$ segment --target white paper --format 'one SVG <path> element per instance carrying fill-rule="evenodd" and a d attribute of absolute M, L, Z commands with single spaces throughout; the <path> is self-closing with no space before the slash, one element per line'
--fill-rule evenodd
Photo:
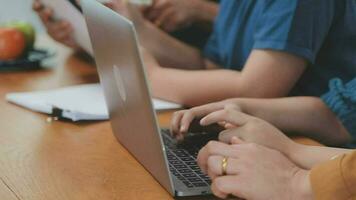
<path fill-rule="evenodd" d="M 93 56 L 93 48 L 92 48 L 89 35 L 85 20 L 81 12 L 77 9 L 67 0 L 41 0 L 42 3 L 47 6 L 54 10 L 54 14 L 56 19 L 62 19 L 67 21 L 71 23 L 71 24 L 74 29 L 74 37 L 76 41 L 79 45 L 81 47 L 88 53 Z"/>
<path fill-rule="evenodd" d="M 54 107 L 63 110 L 62 116 L 74 121 L 85 120 L 105 120 L 109 119 L 107 108 L 103 93 L 100 84 L 86 84 L 84 85 L 80 85 L 69 87 L 52 90 L 20 93 L 11 93 L 6 95 L 6 100 L 34 111 L 51 114 Z M 183 107 L 177 104 L 165 101 L 154 99 L 153 102 L 155 110 L 160 111 L 174 109 L 178 109 Z"/>

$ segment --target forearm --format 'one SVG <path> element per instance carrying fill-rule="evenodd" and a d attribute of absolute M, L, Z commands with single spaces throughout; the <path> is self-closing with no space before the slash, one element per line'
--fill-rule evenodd
<path fill-rule="evenodd" d="M 239 79 L 240 73 L 236 71 L 224 70 L 197 70 L 193 71 L 172 69 L 168 68 L 159 68 L 157 72 L 150 74 L 149 77 L 153 93 L 155 97 L 172 101 L 191 107 L 225 99 L 230 98 L 243 93 L 242 88 L 240 88 Z"/>
<path fill-rule="evenodd" d="M 330 145 L 338 145 L 343 144 L 349 141 L 350 137 L 346 130 L 334 114 L 326 106 L 319 98 L 307 97 L 290 97 L 292 98 L 269 99 L 237 99 L 237 104 L 239 104 L 244 112 L 263 119 L 271 123 L 285 132 L 296 133 L 296 134 L 312 138 L 322 142 L 322 143 Z"/>
<path fill-rule="evenodd" d="M 149 71 L 151 83 L 155 96 L 180 103 L 189 106 L 200 105 L 229 98 L 239 97 L 258 98 L 270 98 L 284 96 L 288 93 L 304 70 L 304 60 L 285 53 L 261 50 L 254 50 L 251 54 L 248 61 L 241 72 L 233 70 L 221 69 L 207 70 L 180 70 L 168 68 L 156 67 L 149 67 Z M 213 68 L 217 67 L 209 63 L 205 65 Z M 204 67 L 207 69 L 210 67 Z"/>
<path fill-rule="evenodd" d="M 335 148 L 327 147 L 311 146 L 294 143 L 294 145 L 288 156 L 296 163 L 301 167 L 305 169 L 311 169 L 315 166 L 319 164 L 323 163 L 343 154 L 347 154 L 352 152 L 352 150 L 348 149 Z"/>
<path fill-rule="evenodd" d="M 150 52 L 157 60 L 161 66 L 166 67 L 178 68 L 185 69 L 201 69 L 205 68 L 205 62 L 204 58 L 199 50 L 192 47 L 181 42 L 159 29 L 155 26 L 149 22 L 144 23 L 144 24 L 137 26 L 139 39 L 144 48 Z"/>

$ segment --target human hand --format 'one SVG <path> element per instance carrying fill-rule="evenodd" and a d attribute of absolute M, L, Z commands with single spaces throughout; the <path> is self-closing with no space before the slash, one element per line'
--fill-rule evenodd
<path fill-rule="evenodd" d="M 260 200 L 271 199 L 275 200 L 294 199 L 312 199 L 312 192 L 309 179 L 309 172 L 298 167 L 278 151 L 259 145 L 251 143 L 244 143 L 235 138 L 234 139 L 238 144 L 230 145 L 219 142 L 211 142 L 201 149 L 198 155 L 198 163 L 202 170 L 209 175 L 212 180 L 211 188 L 213 193 L 220 198 L 225 198 L 231 194 L 243 199 Z M 224 173 L 222 165 L 224 157 L 227 159 L 226 171 Z"/>
<path fill-rule="evenodd" d="M 75 40 L 73 34 L 74 31 L 70 23 L 66 21 L 54 19 L 54 13 L 52 9 L 44 6 L 41 2 L 40 0 L 35 0 L 33 3 L 33 10 L 36 11 L 46 28 L 49 35 L 55 40 L 69 47 L 77 49 L 79 46 Z"/>
<path fill-rule="evenodd" d="M 176 31 L 177 30 L 188 26 L 197 21 L 197 16 L 200 11 L 201 13 L 201 5 L 205 2 L 201 0 L 154 0 L 153 5 L 145 11 L 146 18 L 152 22 L 157 26 L 168 32 Z"/>
<path fill-rule="evenodd" d="M 211 113 L 205 116 L 200 122 L 202 126 L 206 126 L 217 122 L 224 121 L 229 124 L 231 124 L 235 127 L 222 131 L 219 135 L 219 140 L 226 143 L 231 143 L 231 138 L 236 137 L 246 142 L 250 142 L 259 144 L 270 148 L 275 149 L 283 153 L 289 157 L 300 147 L 279 130 L 272 125 L 265 121 L 259 118 L 253 117 L 231 107 L 225 107 L 225 108 Z"/>
<path fill-rule="evenodd" d="M 211 113 L 212 112 L 220 110 L 226 108 L 230 108 L 232 109 L 241 111 L 242 109 L 241 105 L 239 104 L 237 99 L 229 99 L 222 101 L 208 104 L 192 108 L 191 109 L 178 111 L 174 113 L 172 118 L 170 127 L 172 135 L 178 139 L 179 140 L 183 140 L 184 136 L 188 131 L 192 124 L 193 120 L 196 120 L 201 118 Z M 228 129 L 235 127 L 234 125 L 230 123 L 226 123 L 225 121 L 222 121 L 217 123 L 223 127 L 223 128 Z"/>

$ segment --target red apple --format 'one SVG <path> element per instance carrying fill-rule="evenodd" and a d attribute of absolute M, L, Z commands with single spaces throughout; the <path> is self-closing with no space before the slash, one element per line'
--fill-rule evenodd
<path fill-rule="evenodd" d="M 0 28 L 0 60 L 13 60 L 20 57 L 24 52 L 26 48 L 26 40 L 24 34 L 20 31 L 14 28 Z"/>

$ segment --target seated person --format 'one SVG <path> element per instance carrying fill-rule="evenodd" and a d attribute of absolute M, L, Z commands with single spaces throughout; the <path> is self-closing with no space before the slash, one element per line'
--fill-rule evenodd
<path fill-rule="evenodd" d="M 184 135 L 187 131 L 194 118 L 201 118 L 212 112 L 220 110 L 227 107 L 231 107 L 242 112 L 265 120 L 287 133 L 291 133 L 311 138 L 316 140 L 324 144 L 334 146 L 344 145 L 351 142 L 356 141 L 356 78 L 344 85 L 340 79 L 334 79 L 330 81 L 330 91 L 323 95 L 321 99 L 314 97 L 294 97 L 275 99 L 254 99 L 242 98 L 230 99 L 197 107 L 191 109 L 176 112 L 172 120 L 172 131 L 179 139 L 183 139 Z M 231 124 L 225 124 L 228 129 Z"/>
<path fill-rule="evenodd" d="M 147 19 L 165 31 L 170 32 L 181 40 L 189 42 L 201 48 L 204 45 L 210 34 L 209 28 L 218 13 L 218 4 L 204 0 L 154 0 L 152 6 L 144 9 L 144 14 Z M 55 21 L 52 19 L 54 14 L 52 9 L 43 6 L 40 0 L 35 0 L 33 4 L 33 9 L 37 12 L 46 28 L 49 35 L 57 41 L 69 47 L 76 49 L 80 49 L 73 37 L 73 28 L 69 22 L 62 20 Z M 69 0 L 78 8 L 79 7 L 75 0 Z M 111 3 L 106 3 L 107 7 L 111 7 Z M 201 23 L 209 26 L 200 27 Z M 197 24 L 197 26 L 190 26 L 193 24 Z M 193 38 L 188 38 L 188 36 L 193 36 Z"/>

